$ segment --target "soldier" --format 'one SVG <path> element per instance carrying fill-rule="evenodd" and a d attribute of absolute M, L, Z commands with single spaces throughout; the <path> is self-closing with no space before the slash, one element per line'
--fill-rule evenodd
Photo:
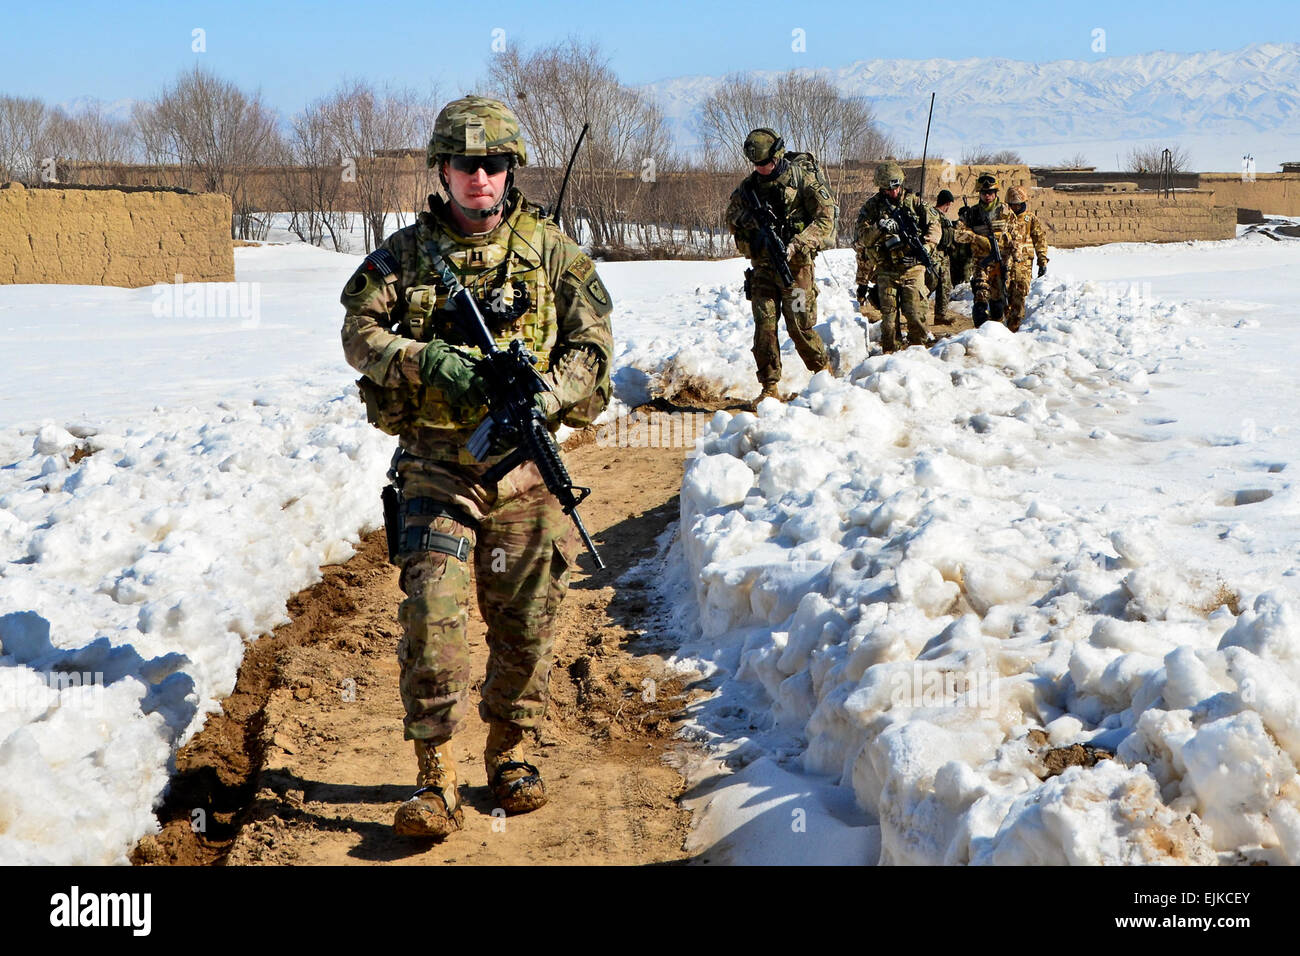
<path fill-rule="evenodd" d="M 927 345 L 934 341 L 926 326 L 925 266 L 900 235 L 899 218 L 906 217 L 921 239 L 926 252 L 932 255 L 943 234 L 937 213 L 917 196 L 903 187 L 904 173 L 897 162 L 881 162 L 875 170 L 874 182 L 880 189 L 862 205 L 856 221 L 854 247 L 860 259 L 867 262 L 874 274 L 881 311 L 881 345 L 884 352 L 893 352 L 901 346 L 897 325 L 900 314 L 906 319 L 908 340 L 912 344 Z"/>
<path fill-rule="evenodd" d="M 948 308 L 954 284 L 951 257 L 955 248 L 955 227 L 949 215 L 956 198 L 948 189 L 942 189 L 936 197 L 935 210 L 940 214 L 938 219 L 942 232 L 941 238 L 932 256 L 937 273 L 926 273 L 926 287 L 934 293 L 934 324 L 939 325 L 951 325 L 952 321 L 948 316 Z"/>
<path fill-rule="evenodd" d="M 731 196 L 725 218 L 741 254 L 751 259 L 752 268 L 746 272 L 746 287 L 755 323 L 753 352 L 761 391 L 756 402 L 768 397 L 780 397 L 778 388 L 782 373 L 777 327 L 779 315 L 784 315 L 787 330 L 803 363 L 813 374 L 829 367 L 828 351 L 814 327 L 817 321 L 814 261 L 818 252 L 834 244 L 839 211 L 814 157 L 808 153 L 786 153 L 783 139 L 769 128 L 751 130 L 742 148 L 755 169 Z M 777 267 L 759 238 L 759 214 L 749 208 L 743 193 L 745 186 L 751 187 L 759 202 L 774 214 L 794 281 L 791 287 L 785 288 Z"/>
<path fill-rule="evenodd" d="M 1012 215 L 1008 207 L 998 200 L 998 182 L 993 174 L 985 173 L 978 176 L 979 204 L 967 208 L 956 233 L 955 242 L 970 245 L 975 264 L 971 279 L 974 302 L 972 317 L 976 328 L 988 320 L 1003 321 L 1007 304 L 1002 294 L 1004 277 L 1009 283 L 1009 270 L 1015 257 L 1016 247 Z M 996 238 L 1003 264 L 1001 270 L 995 261 L 990 261 L 992 237 Z"/>
<path fill-rule="evenodd" d="M 590 259 L 513 186 L 513 169 L 527 161 L 518 119 L 498 100 L 470 96 L 448 103 L 436 118 L 426 162 L 437 170 L 448 199 L 433 196 L 416 223 L 389 236 L 349 279 L 341 298 L 346 311 L 341 337 L 348 362 L 364 376 L 357 382 L 371 423 L 400 439 L 390 475 L 401 492 L 396 550 L 404 599 L 397 613 L 403 632 L 398 648 L 405 737 L 415 742 L 418 791 L 396 811 L 395 830 L 404 835 L 441 839 L 462 825 L 452 738 L 466 712 L 471 676 L 466 630 L 470 599 L 470 561 L 474 562 L 479 607 L 486 625 L 489 655 L 479 714 L 490 725 L 484 759 L 489 786 L 499 806 L 509 813 L 532 811 L 547 801 L 539 770 L 525 759 L 524 733 L 536 730 L 546 710 L 556 614 L 566 591 L 577 544 L 569 521 L 530 461 L 490 483 L 483 476 L 503 455 L 476 462 L 465 442 L 486 413 L 485 385 L 477 370 L 478 352 L 465 346 L 444 310 L 449 291 L 432 270 L 429 250 L 436 250 L 476 298 L 499 344 L 521 337 L 551 390 L 537 394 L 537 409 L 553 426 L 590 424 L 610 399 L 611 300 Z"/>
<path fill-rule="evenodd" d="M 1036 256 L 1038 264 L 1038 278 L 1047 274 L 1047 245 L 1045 231 L 1040 221 L 1034 213 L 1027 210 L 1027 192 L 1022 186 L 1008 188 L 1006 199 L 1012 212 L 1016 230 L 1017 250 L 1015 265 L 1008 276 L 1008 295 L 1007 326 L 1013 331 L 1017 331 L 1023 319 L 1025 302 L 1032 280 L 1030 272 Z"/>

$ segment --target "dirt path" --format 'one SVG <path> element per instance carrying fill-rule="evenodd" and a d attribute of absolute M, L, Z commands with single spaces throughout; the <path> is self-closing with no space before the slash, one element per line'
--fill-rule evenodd
<path fill-rule="evenodd" d="M 610 570 L 590 576 L 591 559 L 584 555 L 563 609 L 557 640 L 550 712 L 532 758 L 544 775 L 552 801 L 535 813 L 514 817 L 494 815 L 481 758 L 486 732 L 477 715 L 478 683 L 466 723 L 458 737 L 458 767 L 466 809 L 465 829 L 439 845 L 397 837 L 390 831 L 393 811 L 412 789 L 416 767 L 411 743 L 403 740 L 397 685 L 397 571 L 387 564 L 382 532 L 370 535 L 351 562 L 323 569 L 324 581 L 290 601 L 292 623 L 250 645 L 233 696 L 179 755 L 160 835 L 143 840 L 132 855 L 135 863 L 230 864 L 456 864 L 657 863 L 681 860 L 690 815 L 676 804 L 683 780 L 663 759 L 685 745 L 674 739 L 674 716 L 687 700 L 680 687 L 663 679 L 660 659 L 651 652 L 650 615 L 643 589 L 611 586 L 617 575 L 653 551 L 655 538 L 677 517 L 684 449 L 603 448 L 591 441 L 565 451 L 575 481 L 597 489 L 581 510 Z M 479 682 L 487 659 L 482 623 L 471 619 L 471 649 Z"/>
<path fill-rule="evenodd" d="M 592 560 L 584 554 L 562 611 L 555 652 L 551 706 L 534 758 L 546 781 L 551 803 L 532 814 L 508 818 L 494 816 L 481 759 L 486 732 L 477 715 L 478 684 L 473 688 L 470 715 L 456 740 L 466 828 L 438 846 L 396 837 L 390 829 L 394 809 L 412 790 L 416 765 L 411 744 L 403 740 L 396 660 L 398 573 L 387 563 L 382 531 L 368 536 L 351 562 L 322 569 L 324 580 L 289 601 L 291 622 L 248 646 L 234 693 L 179 755 L 166 803 L 157 811 L 164 831 L 141 841 L 131 856 L 138 864 L 575 863 L 643 863 L 681 861 L 690 816 L 675 803 L 684 781 L 668 764 L 687 764 L 675 719 L 690 697 L 686 689 L 663 677 L 655 612 L 636 583 L 614 590 L 616 576 L 653 552 L 655 540 L 676 518 L 685 449 L 602 447 L 587 433 L 565 449 L 574 481 L 597 489 L 581 510 L 610 570 L 591 576 Z M 669 412 L 741 409 L 744 403 L 712 401 L 709 396 L 678 395 L 699 405 L 688 410 L 657 401 L 654 409 Z M 480 683 L 487 656 L 482 624 L 475 615 L 469 624 L 473 667 Z M 970 327 L 970 317 L 950 310 L 953 324 L 934 329 L 941 338 Z"/>

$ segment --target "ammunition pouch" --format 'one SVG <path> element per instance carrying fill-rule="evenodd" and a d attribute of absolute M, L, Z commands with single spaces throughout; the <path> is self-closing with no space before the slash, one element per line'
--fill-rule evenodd
<path fill-rule="evenodd" d="M 398 435 L 414 426 L 418 404 L 416 390 L 412 388 L 384 389 L 365 376 L 355 382 L 365 407 L 368 422 L 388 435 Z"/>
<path fill-rule="evenodd" d="M 752 300 L 752 282 L 754 271 L 752 268 L 746 270 L 744 274 L 743 291 L 746 300 Z"/>

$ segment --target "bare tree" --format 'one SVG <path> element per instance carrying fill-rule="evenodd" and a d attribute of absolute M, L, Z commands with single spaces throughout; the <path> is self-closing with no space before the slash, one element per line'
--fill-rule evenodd
<path fill-rule="evenodd" d="M 104 167 L 131 162 L 136 152 L 133 130 L 130 123 L 113 119 L 104 113 L 101 105 L 96 102 L 85 106 L 71 115 L 59 107 L 50 112 L 42 135 L 43 151 L 49 156 L 57 157 L 60 163 L 88 164 L 95 170 L 88 174 L 83 171 L 77 174 L 78 181 L 105 184 L 113 180 L 112 171 Z"/>
<path fill-rule="evenodd" d="M 1124 171 L 1135 173 L 1156 173 L 1162 170 L 1164 147 L 1156 145 L 1146 145 L 1130 148 L 1125 162 Z M 1177 144 L 1173 144 L 1168 147 L 1170 151 L 1173 171 L 1180 172 L 1188 169 L 1190 162 L 1190 155 L 1187 149 Z"/>
<path fill-rule="evenodd" d="M 345 235 L 352 219 L 345 209 L 344 169 L 330 127 L 330 119 L 324 101 L 316 101 L 295 117 L 281 150 L 274 189 L 279 209 L 290 214 L 289 229 L 303 241 L 322 246 L 327 234 L 334 251 L 345 251 Z"/>
<path fill-rule="evenodd" d="M 570 153 L 585 123 L 591 124 L 569 186 L 570 221 L 581 219 L 590 233 L 589 240 L 596 246 L 622 246 L 627 240 L 629 207 L 655 188 L 661 171 L 668 168 L 672 145 L 660 110 L 642 94 L 621 84 L 597 45 L 573 39 L 528 53 L 513 45 L 494 57 L 489 66 L 488 85 L 515 111 L 520 120 L 533 164 L 547 169 L 546 183 L 552 196 L 556 194 Z"/>
<path fill-rule="evenodd" d="M 261 102 L 260 93 L 246 94 L 237 86 L 197 66 L 168 87 L 152 103 L 136 104 L 133 114 L 147 162 L 179 167 L 180 185 L 229 195 L 233 206 L 232 236 L 240 239 L 264 233 L 269 224 L 264 216 L 260 217 L 249 188 L 250 172 L 272 163 L 279 153 L 275 113 Z"/>
<path fill-rule="evenodd" d="M 1081 152 L 1077 152 L 1071 156 L 1064 157 L 1055 164 L 1056 168 L 1065 169 L 1077 169 L 1086 168 L 1090 166 L 1087 156 Z"/>
<path fill-rule="evenodd" d="M 43 161 L 49 154 L 44 151 L 44 139 L 48 110 L 40 99 L 0 96 L 0 180 L 15 180 L 30 184 L 40 181 Z"/>
<path fill-rule="evenodd" d="M 740 147 L 750 129 L 769 126 L 783 136 L 789 150 L 809 151 L 818 158 L 837 202 L 843 205 L 849 166 L 890 156 L 898 151 L 898 144 L 881 130 L 866 98 L 845 96 L 823 75 L 791 70 L 766 85 L 747 74 L 733 74 L 725 78 L 701 106 L 694 123 L 708 154 L 736 173 L 748 167 Z"/>
<path fill-rule="evenodd" d="M 430 133 L 434 116 L 433 95 L 422 96 L 409 89 L 375 88 L 361 80 L 345 84 L 320 104 L 327 121 L 329 133 L 341 154 L 340 160 L 354 186 L 363 221 L 364 240 L 367 251 L 372 250 L 385 236 L 387 215 L 394 212 L 399 227 L 405 224 L 403 198 L 409 199 L 409 189 L 402 189 L 403 171 L 411 168 L 410 155 L 424 153 L 420 147 Z"/>
<path fill-rule="evenodd" d="M 1011 149 L 994 150 L 981 144 L 974 147 L 968 147 L 963 150 L 961 163 L 965 165 L 1020 165 L 1024 163 L 1020 154 Z"/>

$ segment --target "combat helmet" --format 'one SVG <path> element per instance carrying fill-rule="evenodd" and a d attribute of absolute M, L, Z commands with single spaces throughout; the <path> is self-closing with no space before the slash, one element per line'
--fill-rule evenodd
<path fill-rule="evenodd" d="M 510 108 L 501 101 L 471 94 L 446 104 L 435 119 L 434 130 L 427 149 L 427 166 L 439 169 L 439 177 L 450 200 L 469 218 L 487 219 L 501 211 L 513 187 L 513 166 L 527 164 L 527 155 L 519 120 Z M 441 165 L 443 159 L 452 156 L 487 156 L 507 155 L 513 158 L 500 201 L 490 208 L 481 210 L 464 207 L 455 200 Z"/>
<path fill-rule="evenodd" d="M 875 169 L 873 178 L 875 185 L 884 188 L 894 188 L 902 185 L 904 181 L 904 174 L 900 165 L 894 161 L 886 161 L 878 164 Z"/>
<path fill-rule="evenodd" d="M 995 174 L 986 172 L 979 175 L 977 179 L 977 186 L 980 191 L 991 190 L 996 191 L 1000 188 Z"/>
<path fill-rule="evenodd" d="M 1026 203 L 1028 198 L 1026 190 L 1021 186 L 1013 186 L 1008 189 L 1004 200 L 1011 205 Z"/>
<path fill-rule="evenodd" d="M 761 165 L 770 161 L 779 163 L 785 154 L 785 145 L 782 137 L 771 128 L 758 128 L 751 131 L 747 136 L 743 145 L 743 151 L 749 161 L 755 165 Z"/>
<path fill-rule="evenodd" d="M 433 133 L 427 149 L 427 165 L 434 169 L 442 157 L 453 155 L 481 156 L 503 154 L 513 154 L 518 165 L 527 165 L 526 149 L 519 120 L 510 108 L 500 101 L 482 96 L 471 95 L 453 101 L 445 105 L 436 118 Z"/>

